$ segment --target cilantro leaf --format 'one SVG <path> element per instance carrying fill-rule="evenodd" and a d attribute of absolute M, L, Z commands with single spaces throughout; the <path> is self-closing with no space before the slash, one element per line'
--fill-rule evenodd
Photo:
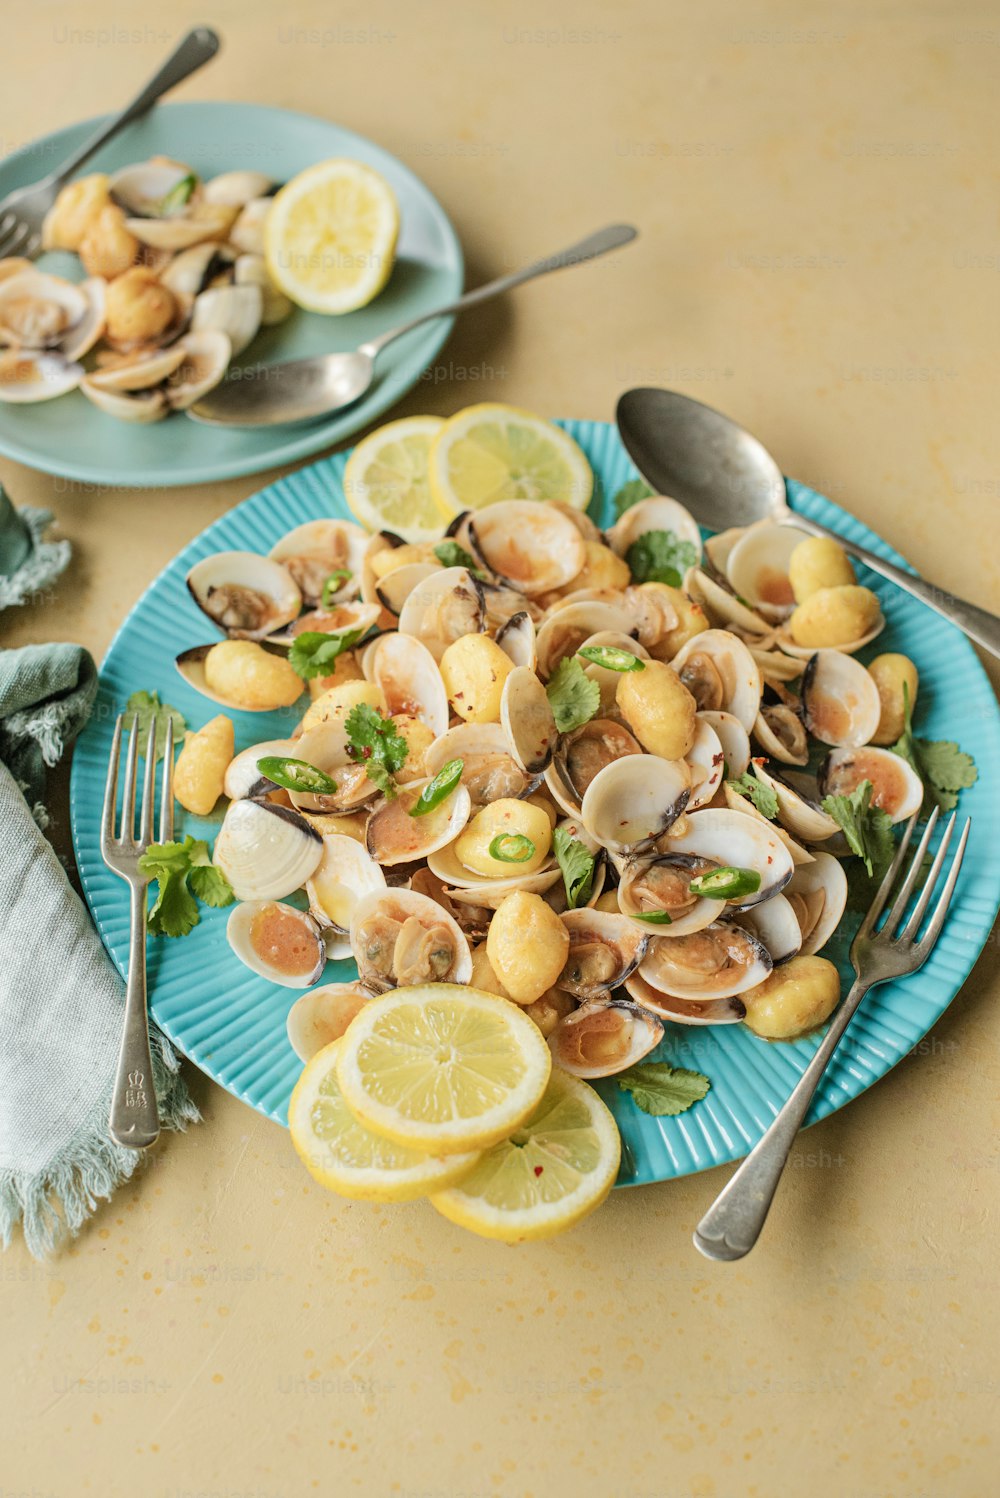
<path fill-rule="evenodd" d="M 155 754 L 157 761 L 163 757 L 168 721 L 173 721 L 175 747 L 182 739 L 187 727 L 186 721 L 180 712 L 169 704 L 161 703 L 158 692 L 137 691 L 131 694 L 126 705 L 126 714 L 135 713 L 139 738 L 139 752 L 144 757 L 151 722 L 156 721 L 155 744 Z"/>
<path fill-rule="evenodd" d="M 553 831 L 552 840 L 557 861 L 562 872 L 568 908 L 573 909 L 585 904 L 591 893 L 596 862 L 596 856 L 590 852 L 584 844 L 570 834 L 565 828 L 557 826 Z"/>
<path fill-rule="evenodd" d="M 637 1107 L 646 1113 L 655 1116 L 674 1116 L 684 1112 L 695 1103 L 705 1097 L 711 1086 L 710 1079 L 698 1072 L 682 1068 L 676 1068 L 665 1062 L 650 1062 L 633 1066 L 616 1078 L 619 1088 L 630 1093 Z"/>
<path fill-rule="evenodd" d="M 654 492 L 650 486 L 641 478 L 636 478 L 627 482 L 619 488 L 613 497 L 612 503 L 616 519 L 621 517 L 624 512 L 633 505 L 641 500 L 652 496 Z"/>
<path fill-rule="evenodd" d="M 188 835 L 183 842 L 175 841 L 152 845 L 139 859 L 139 870 L 158 883 L 157 897 L 147 916 L 147 928 L 151 934 L 173 938 L 187 935 L 201 920 L 195 895 L 205 903 L 219 908 L 232 903 L 235 897 L 224 875 L 212 864 L 207 843 Z"/>
<path fill-rule="evenodd" d="M 907 761 L 920 777 L 925 787 L 923 814 L 927 815 L 935 803 L 941 811 L 951 811 L 956 807 L 959 791 L 974 784 L 978 778 L 978 772 L 972 756 L 963 751 L 953 741 L 936 741 L 915 737 L 912 732 L 912 710 L 906 683 L 903 683 L 904 729 L 898 741 L 890 747 L 892 751 Z"/>
<path fill-rule="evenodd" d="M 598 684 L 588 678 L 578 659 L 574 657 L 566 657 L 560 662 L 550 678 L 546 690 L 559 732 L 566 733 L 580 727 L 594 717 L 600 705 L 600 689 Z"/>
<path fill-rule="evenodd" d="M 386 797 L 391 799 L 397 793 L 392 775 L 402 768 L 408 753 L 408 743 L 390 719 L 385 717 L 376 708 L 360 702 L 351 710 L 345 721 L 345 731 L 349 740 L 348 751 L 353 761 L 364 764 L 368 777 Z"/>
<path fill-rule="evenodd" d="M 434 555 L 444 568 L 459 566 L 465 567 L 475 577 L 480 579 L 484 578 L 484 573 L 478 568 L 472 555 L 451 538 L 447 538 L 434 547 Z"/>
<path fill-rule="evenodd" d="M 626 561 L 636 583 L 655 581 L 679 588 L 686 570 L 699 562 L 697 549 L 692 542 L 679 539 L 672 530 L 654 530 L 640 535 L 627 550 Z"/>
<path fill-rule="evenodd" d="M 871 803 L 873 788 L 871 781 L 864 780 L 848 795 L 829 795 L 823 799 L 822 809 L 837 821 L 853 853 L 862 860 L 870 879 L 880 880 L 888 869 L 897 850 L 889 814 Z"/>
<path fill-rule="evenodd" d="M 290 663 L 299 676 L 306 680 L 332 673 L 339 656 L 358 642 L 364 631 L 358 627 L 330 633 L 315 631 L 304 631 L 294 638 L 288 657 Z"/>
<path fill-rule="evenodd" d="M 750 800 L 758 812 L 769 820 L 773 820 L 778 814 L 778 802 L 776 794 L 771 787 L 756 778 L 751 772 L 747 771 L 739 777 L 726 779 L 726 784 L 740 795 Z"/>

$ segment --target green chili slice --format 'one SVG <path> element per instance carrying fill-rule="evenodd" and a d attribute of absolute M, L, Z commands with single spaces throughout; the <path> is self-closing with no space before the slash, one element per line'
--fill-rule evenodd
<path fill-rule="evenodd" d="M 464 761 L 459 757 L 446 763 L 438 773 L 423 789 L 416 803 L 410 810 L 410 815 L 415 817 L 424 815 L 438 807 L 454 789 L 460 780 L 464 767 Z"/>
<path fill-rule="evenodd" d="M 645 662 L 633 653 L 621 648 L 612 646 L 584 646 L 579 649 L 577 654 L 590 662 L 606 669 L 621 673 L 637 671 L 645 668 Z"/>
<path fill-rule="evenodd" d="M 489 844 L 489 855 L 500 862 L 519 864 L 527 862 L 534 856 L 536 849 L 534 842 L 524 834 L 497 834 Z"/>
<path fill-rule="evenodd" d="M 632 913 L 634 919 L 644 922 L 651 925 L 667 925 L 672 923 L 672 918 L 669 913 L 663 910 L 643 912 L 636 912 Z"/>
<path fill-rule="evenodd" d="M 329 607 L 335 594 L 351 579 L 353 573 L 348 569 L 337 569 L 330 574 L 324 583 L 321 596 L 321 604 L 324 609 Z"/>
<path fill-rule="evenodd" d="M 284 756 L 267 756 L 257 760 L 257 768 L 262 775 L 284 789 L 308 794 L 333 794 L 338 789 L 335 781 L 328 775 L 306 761 Z"/>
<path fill-rule="evenodd" d="M 729 900 L 757 892 L 761 884 L 761 875 L 757 870 L 728 866 L 724 866 L 690 880 L 689 889 L 696 896 L 722 900 Z"/>

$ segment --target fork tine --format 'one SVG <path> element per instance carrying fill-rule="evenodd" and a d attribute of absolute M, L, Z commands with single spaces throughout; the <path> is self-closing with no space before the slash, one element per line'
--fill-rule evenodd
<path fill-rule="evenodd" d="M 940 933 L 961 868 L 971 825 L 971 818 L 967 818 L 943 889 L 937 901 L 928 929 L 918 945 L 918 951 L 929 950 L 935 943 Z"/>
<path fill-rule="evenodd" d="M 137 760 L 138 754 L 138 717 L 134 716 L 131 724 L 124 780 L 121 823 L 119 836 L 122 842 L 132 842 L 134 838 L 134 826 Z"/>
<path fill-rule="evenodd" d="M 859 930 L 858 935 L 868 935 L 872 930 L 881 913 L 902 865 L 919 815 L 919 808 L 907 823 L 891 865 L 880 885 Z"/>
<path fill-rule="evenodd" d="M 161 842 L 172 840 L 173 834 L 174 807 L 173 792 L 173 719 L 168 715 L 164 749 L 159 830 L 159 838 Z"/>
<path fill-rule="evenodd" d="M 30 226 L 20 220 L 15 220 L 14 228 L 6 238 L 0 242 L 0 258 L 5 258 L 15 253 L 18 248 L 31 234 Z"/>
<path fill-rule="evenodd" d="M 155 795 L 156 757 L 156 717 L 154 713 L 151 717 L 146 747 L 141 813 L 140 840 L 143 845 L 147 845 L 153 840 Z"/>
<path fill-rule="evenodd" d="M 17 222 L 16 216 L 12 211 L 8 210 L 0 217 L 0 235 L 5 235 Z"/>
<path fill-rule="evenodd" d="M 915 939 L 935 888 L 942 868 L 956 820 L 957 814 L 953 812 L 945 829 L 941 841 L 917 902 L 906 924 L 898 934 L 898 940 L 902 942 Z"/>
<path fill-rule="evenodd" d="M 938 819 L 938 807 L 932 811 L 916 851 L 912 856 L 906 878 L 891 906 L 880 934 L 888 939 L 903 917 L 912 894 L 932 835 Z"/>
<path fill-rule="evenodd" d="M 101 834 L 102 848 L 115 840 L 115 814 L 117 798 L 117 790 L 123 718 L 119 713 L 116 723 L 110 752 L 102 818 Z"/>

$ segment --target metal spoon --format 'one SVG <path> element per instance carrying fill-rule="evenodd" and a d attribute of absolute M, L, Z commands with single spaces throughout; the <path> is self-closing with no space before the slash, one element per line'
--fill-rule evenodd
<path fill-rule="evenodd" d="M 681 394 L 658 388 L 636 388 L 623 393 L 617 405 L 617 424 L 623 443 L 641 474 L 657 493 L 671 496 L 687 506 L 701 524 L 715 531 L 768 519 L 779 524 L 788 524 L 815 536 L 831 536 L 850 555 L 940 613 L 995 656 L 1000 657 L 1000 617 L 948 593 L 794 511 L 788 505 L 784 479 L 774 459 L 756 438 L 718 411 Z"/>
<path fill-rule="evenodd" d="M 610 225 L 563 251 L 483 285 L 452 302 L 426 312 L 360 345 L 356 351 L 231 371 L 227 378 L 194 406 L 188 414 L 207 424 L 254 426 L 295 423 L 327 415 L 356 402 L 372 386 L 376 360 L 384 348 L 404 334 L 427 321 L 474 307 L 530 279 L 601 256 L 636 239 L 638 231 L 630 225 Z"/>

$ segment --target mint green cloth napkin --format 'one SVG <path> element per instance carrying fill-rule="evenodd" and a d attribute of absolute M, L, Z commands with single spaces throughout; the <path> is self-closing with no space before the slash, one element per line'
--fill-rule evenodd
<path fill-rule="evenodd" d="M 50 644 L 0 652 L 0 901 L 5 939 L 0 974 L 0 1239 L 6 1247 L 19 1220 L 28 1248 L 37 1257 L 48 1255 L 89 1217 L 135 1169 L 140 1155 L 110 1141 L 107 1120 L 123 1016 L 124 986 L 43 830 L 45 770 L 57 763 L 89 715 L 97 689 L 96 668 L 88 653 L 74 644 Z M 163 1127 L 177 1129 L 200 1118 L 179 1073 L 177 1057 L 163 1035 L 151 1035 L 154 1077 Z"/>

